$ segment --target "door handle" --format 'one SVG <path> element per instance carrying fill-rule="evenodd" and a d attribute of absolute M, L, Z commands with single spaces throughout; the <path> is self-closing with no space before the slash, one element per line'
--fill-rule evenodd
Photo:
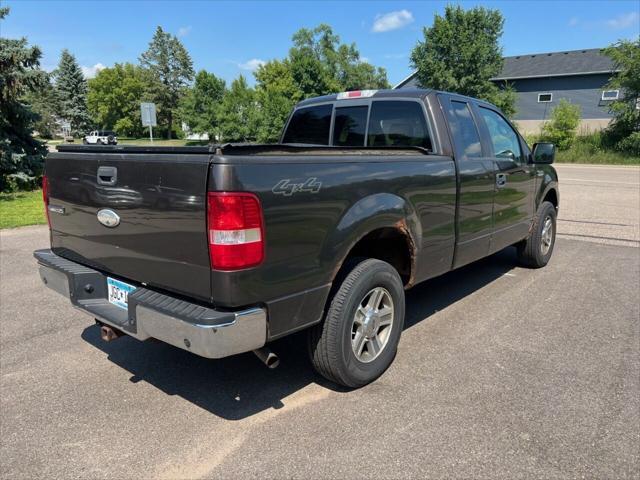
<path fill-rule="evenodd" d="M 97 183 L 101 185 L 112 186 L 116 184 L 117 180 L 117 168 L 115 167 L 102 166 L 98 168 L 97 177 Z"/>
<path fill-rule="evenodd" d="M 496 175 L 496 184 L 497 188 L 502 188 L 506 186 L 507 180 L 507 175 L 503 173 L 499 173 L 497 174 Z"/>

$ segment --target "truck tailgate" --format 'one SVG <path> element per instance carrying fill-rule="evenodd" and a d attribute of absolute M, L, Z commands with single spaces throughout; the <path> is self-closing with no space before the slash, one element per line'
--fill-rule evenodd
<path fill-rule="evenodd" d="M 133 153 L 112 151 L 99 152 L 63 151 L 49 154 L 46 161 L 46 174 L 49 184 L 49 212 L 53 252 L 61 256 L 123 278 L 206 300 L 211 299 L 211 280 L 206 231 L 206 190 L 210 155 L 205 152 L 182 154 Z M 121 220 L 116 227 L 105 226 L 98 220 L 97 213 L 102 209 L 112 210 Z"/>

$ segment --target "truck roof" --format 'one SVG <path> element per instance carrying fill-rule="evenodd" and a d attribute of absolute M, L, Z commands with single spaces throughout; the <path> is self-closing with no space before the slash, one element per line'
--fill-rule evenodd
<path fill-rule="evenodd" d="M 412 89 L 395 90 L 389 89 L 375 90 L 374 94 L 366 98 L 391 98 L 395 97 L 408 98 L 423 98 L 435 90 L 429 89 L 420 89 L 416 88 Z M 319 103 L 334 101 L 338 100 L 338 94 L 332 94 L 323 96 L 315 97 L 303 100 L 296 105 L 298 106 L 304 106 Z"/>
<path fill-rule="evenodd" d="M 391 89 L 371 90 L 366 92 L 376 92 L 371 95 L 360 97 L 356 97 L 353 99 L 366 98 L 423 98 L 432 93 L 437 93 L 451 96 L 475 102 L 480 104 L 493 105 L 483 100 L 467 96 L 452 92 L 441 91 L 432 89 L 414 88 L 408 88 L 406 89 Z M 341 94 L 333 94 L 329 95 L 321 96 L 306 99 L 299 102 L 296 106 L 296 108 L 315 104 L 342 100 L 337 97 Z"/>

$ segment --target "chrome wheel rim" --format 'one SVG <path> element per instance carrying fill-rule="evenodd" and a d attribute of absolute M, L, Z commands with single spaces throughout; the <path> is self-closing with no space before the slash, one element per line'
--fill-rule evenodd
<path fill-rule="evenodd" d="M 553 222 L 550 216 L 547 216 L 544 221 L 541 236 L 541 252 L 544 256 L 548 253 L 551 248 L 553 240 Z"/>
<path fill-rule="evenodd" d="M 360 362 L 368 363 L 376 359 L 388 344 L 394 320 L 394 305 L 390 293 L 384 287 L 375 287 L 367 293 L 357 307 L 352 324 L 351 335 L 351 341 L 353 353 Z"/>

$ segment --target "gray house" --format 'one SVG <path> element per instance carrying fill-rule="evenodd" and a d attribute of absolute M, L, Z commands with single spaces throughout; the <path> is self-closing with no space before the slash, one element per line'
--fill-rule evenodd
<path fill-rule="evenodd" d="M 613 62 L 598 49 L 580 50 L 504 57 L 504 65 L 501 74 L 491 80 L 499 84 L 507 82 L 517 91 L 516 112 L 514 119 L 523 133 L 538 133 L 542 124 L 548 119 L 552 109 L 563 98 L 581 107 L 581 121 L 580 130 L 584 132 L 598 130 L 607 126 L 613 116 L 609 112 L 609 104 L 620 96 L 620 91 L 605 89 L 609 79 L 615 72 Z M 414 73 L 393 88 L 415 88 L 419 86 Z"/>

